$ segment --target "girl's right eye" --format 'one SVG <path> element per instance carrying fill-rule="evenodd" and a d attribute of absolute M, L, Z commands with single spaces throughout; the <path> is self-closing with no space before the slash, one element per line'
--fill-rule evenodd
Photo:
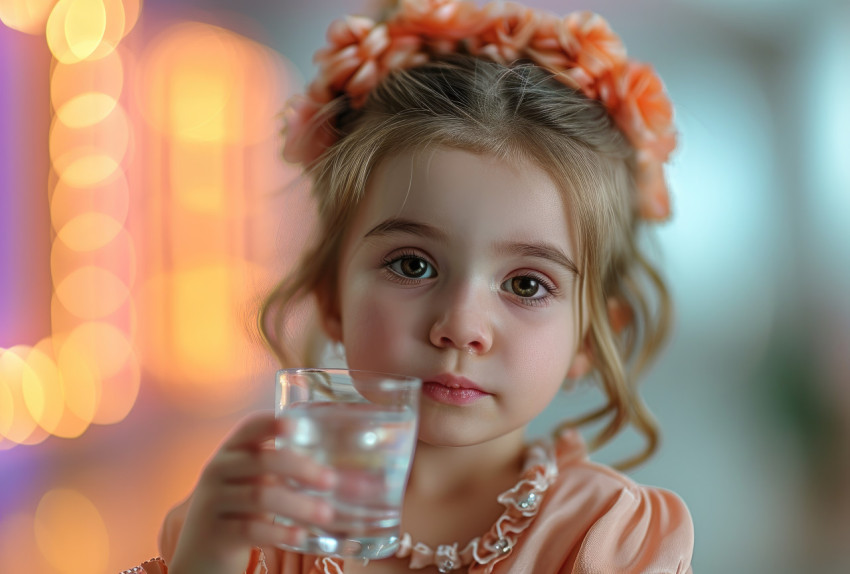
<path fill-rule="evenodd" d="M 436 270 L 428 261 L 420 257 L 413 255 L 402 255 L 385 262 L 386 268 L 400 277 L 407 279 L 429 279 L 437 276 Z"/>

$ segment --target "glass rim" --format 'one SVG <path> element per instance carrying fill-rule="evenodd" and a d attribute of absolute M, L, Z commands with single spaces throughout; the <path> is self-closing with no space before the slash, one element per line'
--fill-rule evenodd
<path fill-rule="evenodd" d="M 278 378 L 281 374 L 300 375 L 306 375 L 312 373 L 324 373 L 330 375 L 341 375 L 350 378 L 352 374 L 360 374 L 374 378 L 381 378 L 389 382 L 408 383 L 423 383 L 422 378 L 394 373 L 362 369 L 352 369 L 341 367 L 294 367 L 278 369 L 277 374 Z"/>

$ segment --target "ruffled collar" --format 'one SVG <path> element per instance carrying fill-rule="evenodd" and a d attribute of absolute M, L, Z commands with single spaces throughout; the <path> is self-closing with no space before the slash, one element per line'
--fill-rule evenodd
<path fill-rule="evenodd" d="M 439 545 L 435 550 L 422 542 L 414 543 L 408 533 L 403 534 L 400 546 L 395 556 L 404 559 L 410 557 L 410 569 L 417 569 L 435 565 L 441 574 L 467 567 L 474 563 L 487 566 L 483 572 L 490 572 L 495 564 L 509 555 L 522 532 L 526 530 L 535 518 L 547 491 L 557 478 L 558 470 L 555 451 L 552 445 L 541 441 L 527 446 L 525 461 L 519 480 L 515 486 L 499 495 L 496 500 L 506 508 L 487 533 L 470 541 L 462 550 L 457 543 Z"/>
<path fill-rule="evenodd" d="M 458 543 L 438 545 L 436 550 L 421 542 L 413 542 L 408 533 L 404 534 L 395 557 L 410 560 L 409 567 L 415 570 L 435 565 L 441 574 L 469 567 L 483 574 L 490 574 L 497 563 L 509 556 L 521 535 L 532 523 L 542 505 L 547 491 L 557 478 L 559 466 L 586 455 L 584 442 L 579 432 L 573 429 L 562 431 L 556 442 L 540 440 L 527 446 L 524 466 L 516 485 L 498 496 L 496 500 L 506 508 L 490 529 L 483 535 L 472 540 L 461 550 Z M 323 574 L 342 574 L 342 561 L 336 558 L 317 557 L 314 569 Z"/>

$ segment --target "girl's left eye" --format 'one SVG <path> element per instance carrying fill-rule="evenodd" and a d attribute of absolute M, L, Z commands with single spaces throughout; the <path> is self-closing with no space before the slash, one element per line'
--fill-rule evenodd
<path fill-rule="evenodd" d="M 528 275 L 520 275 L 509 278 L 501 284 L 501 288 L 523 299 L 531 301 L 538 301 L 543 300 L 550 296 L 554 290 L 552 286 L 540 278 Z"/>

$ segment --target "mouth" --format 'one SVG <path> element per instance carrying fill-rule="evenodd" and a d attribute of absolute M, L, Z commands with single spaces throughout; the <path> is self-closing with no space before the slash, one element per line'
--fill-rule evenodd
<path fill-rule="evenodd" d="M 427 379 L 422 383 L 423 394 L 436 402 L 452 405 L 462 405 L 471 404 L 492 394 L 482 389 L 471 380 L 449 374 L 442 374 Z"/>

